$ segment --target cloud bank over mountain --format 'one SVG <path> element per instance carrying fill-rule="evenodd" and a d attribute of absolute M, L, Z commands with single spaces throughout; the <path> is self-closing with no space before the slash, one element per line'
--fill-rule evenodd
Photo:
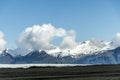
<path fill-rule="evenodd" d="M 3 32 L 0 31 L 0 52 L 1 52 L 5 49 L 6 41 L 5 41 Z"/>
<path fill-rule="evenodd" d="M 25 55 L 29 52 L 33 50 L 43 50 L 48 52 L 49 54 L 56 55 L 59 53 L 60 53 L 64 56 L 71 55 L 76 55 L 84 53 L 85 54 L 92 53 L 97 51 L 115 49 L 115 48 L 120 46 L 120 33 L 117 33 L 114 38 L 109 41 L 104 41 L 98 40 L 94 38 L 91 39 L 83 42 L 76 42 L 76 33 L 75 31 L 71 29 L 72 30 L 67 30 L 63 28 L 59 28 L 54 26 L 50 24 L 45 24 L 41 25 L 34 25 L 25 29 L 20 35 L 17 39 L 17 46 L 19 47 L 13 50 L 10 50 L 10 53 L 16 55 L 14 54 L 18 55 L 20 54 Z M 5 49 L 6 41 L 4 39 L 4 35 L 1 31 L 0 33 L 0 51 L 4 50 Z M 57 45 L 53 43 L 56 38 L 60 38 L 62 39 L 60 43 L 59 41 L 59 45 Z"/>
<path fill-rule="evenodd" d="M 51 43 L 55 38 L 59 38 L 59 37 L 63 38 L 63 39 L 59 46 L 61 48 L 70 48 L 74 47 L 77 43 L 75 41 L 75 37 L 76 35 L 74 30 L 70 30 L 68 31 L 62 28 L 55 28 L 53 25 L 49 24 L 42 24 L 44 25 L 39 26 L 41 25 L 34 25 L 31 27 L 26 28 L 22 33 L 17 40 L 17 43 L 18 47 L 19 47 L 36 50 L 50 50 L 56 48 L 56 45 L 55 45 Z"/>
<path fill-rule="evenodd" d="M 18 38 L 17 40 L 17 44 L 19 48 L 27 49 L 34 50 L 44 50 L 48 52 L 50 54 L 54 55 L 54 56 L 58 54 L 56 53 L 61 53 L 62 56 L 73 55 L 78 55 L 83 53 L 85 54 L 92 53 L 98 51 L 104 50 L 113 49 L 119 46 L 120 46 L 120 33 L 117 33 L 115 37 L 110 41 L 105 42 L 105 41 L 98 40 L 94 38 L 91 39 L 83 42 L 76 42 L 76 32 L 73 30 L 66 30 L 63 28 L 59 28 L 54 26 L 50 24 L 45 24 L 41 25 L 34 25 L 31 27 L 26 28 L 21 34 Z M 56 45 L 51 42 L 53 41 L 55 41 L 53 40 L 57 38 L 62 38 L 62 40 L 59 45 Z"/>

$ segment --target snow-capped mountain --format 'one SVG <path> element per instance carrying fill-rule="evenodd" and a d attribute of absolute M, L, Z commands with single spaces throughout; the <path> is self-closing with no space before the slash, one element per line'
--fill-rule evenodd
<path fill-rule="evenodd" d="M 26 55 L 25 56 L 21 56 L 13 57 L 8 53 L 6 52 L 8 51 L 3 51 L 3 52 L 0 56 L 0 64 L 12 64 L 10 63 L 15 64 L 34 64 L 38 63 L 36 64 L 40 63 L 55 64 L 119 64 L 120 62 L 120 47 L 115 48 L 117 49 L 103 51 L 99 51 L 92 54 L 83 54 L 76 58 L 77 57 L 67 56 L 63 56 L 59 55 L 55 57 L 56 56 L 52 56 L 50 55 L 44 51 L 38 51 L 36 50 L 32 51 Z"/>
<path fill-rule="evenodd" d="M 14 60 L 14 58 L 6 51 L 8 50 L 4 50 L 0 55 L 0 63 L 3 64 L 8 64 L 13 62 Z"/>
<path fill-rule="evenodd" d="M 104 51 L 101 52 L 101 51 L 96 54 L 87 55 L 78 59 L 75 63 L 84 64 L 120 64 L 120 47 L 118 47 L 112 50 L 108 50 Z"/>
<path fill-rule="evenodd" d="M 71 49 L 66 49 L 68 48 L 64 49 L 56 48 L 55 49 L 46 51 L 47 53 L 54 56 L 61 55 L 62 57 L 67 56 L 77 57 L 84 54 L 86 55 L 87 54 L 91 54 L 101 51 L 111 50 L 116 48 L 117 47 L 113 47 L 111 44 L 111 42 L 106 42 L 100 41 L 94 38 L 92 39 L 87 41 L 81 42 L 79 42 L 79 44 L 73 48 Z"/>
<path fill-rule="evenodd" d="M 111 50 L 116 48 L 119 46 L 114 46 L 115 44 L 116 43 L 111 41 L 109 42 L 100 41 L 94 38 L 91 38 L 93 39 L 86 41 L 82 42 L 78 42 L 80 43 L 73 48 L 72 49 L 70 48 L 60 49 L 62 48 L 55 46 L 57 47 L 49 50 L 44 50 L 46 53 L 52 56 L 57 57 L 58 55 L 62 57 L 68 56 L 75 57 L 80 57 L 78 56 L 85 54 L 83 55 L 89 54 L 93 54 L 97 52 L 102 51 Z M 6 51 L 14 57 L 19 56 L 24 56 L 31 52 L 31 51 L 35 51 L 30 49 L 17 48 L 13 50 L 11 49 L 9 49 Z M 39 51 L 41 51 L 40 49 Z"/>
<path fill-rule="evenodd" d="M 0 55 L 0 64 L 29 64 L 42 63 L 63 64 L 116 64 L 120 63 L 120 48 L 117 44 L 117 46 L 113 46 L 115 45 L 114 42 L 106 42 L 100 41 L 96 39 L 92 39 L 84 42 L 80 42 L 78 45 L 71 49 L 61 49 L 57 47 L 53 49 L 49 50 L 30 50 L 22 49 L 18 48 L 14 50 L 8 49 L 4 50 Z"/>

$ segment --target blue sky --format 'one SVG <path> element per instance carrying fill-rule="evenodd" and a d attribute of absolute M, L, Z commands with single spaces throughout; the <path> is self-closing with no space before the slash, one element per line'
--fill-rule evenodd
<path fill-rule="evenodd" d="M 15 42 L 19 35 L 23 32 L 25 28 L 29 27 L 35 24 L 40 24 L 38 25 L 46 24 L 50 23 L 56 27 L 61 27 L 67 30 L 72 29 L 73 29 L 76 31 L 77 35 L 77 41 L 84 41 L 90 39 L 94 37 L 99 39 L 102 40 L 108 40 L 112 39 L 117 32 L 120 32 L 120 0 L 0 0 L 0 30 L 4 33 L 6 41 L 8 42 L 7 46 L 13 48 L 16 46 Z"/>

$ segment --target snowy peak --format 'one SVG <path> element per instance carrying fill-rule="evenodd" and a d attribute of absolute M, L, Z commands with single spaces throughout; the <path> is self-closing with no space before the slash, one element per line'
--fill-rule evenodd
<path fill-rule="evenodd" d="M 82 55 L 91 54 L 95 54 L 100 51 L 104 51 L 114 49 L 118 47 L 119 45 L 120 47 L 120 45 L 116 43 L 120 42 L 120 40 L 117 38 L 116 38 L 113 40 L 108 42 L 97 40 L 99 39 L 92 38 L 92 39 L 82 42 L 78 42 L 78 44 L 72 48 L 68 49 L 70 48 L 64 48 L 64 49 L 57 46 L 56 47 L 49 50 L 44 50 L 46 53 L 47 54 L 55 57 L 59 56 L 63 57 L 66 56 L 70 56 L 74 57 L 72 56 L 77 57 Z M 9 53 L 14 57 L 18 56 L 21 55 L 19 56 L 24 56 L 28 54 L 30 55 L 29 53 L 33 51 L 36 51 L 34 50 L 20 48 L 18 48 L 13 50 L 9 49 L 6 51 Z M 42 50 L 39 50 L 39 52 L 42 51 Z M 36 53 L 38 53 L 37 51 Z"/>
<path fill-rule="evenodd" d="M 106 47 L 106 44 L 103 42 L 96 39 L 91 39 L 91 40 L 83 42 L 81 42 L 75 47 L 71 49 L 67 48 L 63 49 L 61 49 L 57 47 L 55 49 L 49 50 L 48 49 L 47 53 L 54 56 L 58 56 L 58 55 L 63 57 L 66 56 L 77 56 L 75 57 L 79 56 L 83 54 L 91 54 L 95 52 L 99 51 Z"/>
<path fill-rule="evenodd" d="M 3 50 L 3 52 L 1 54 L 1 56 L 5 56 L 9 55 L 12 56 L 8 53 L 8 49 L 7 49 Z"/>
<path fill-rule="evenodd" d="M 62 56 L 77 56 L 75 57 L 85 54 L 92 54 L 99 51 L 107 50 L 109 46 L 108 45 L 106 42 L 100 41 L 96 39 L 93 38 L 93 39 L 83 42 L 80 42 L 77 46 L 72 49 L 62 49 L 64 50 L 57 49 L 59 53 L 61 53 Z M 53 50 L 52 49 L 52 51 L 53 51 Z M 55 49 L 55 51 L 56 51 L 56 50 Z"/>
<path fill-rule="evenodd" d="M 120 47 L 117 47 L 117 48 L 110 50 L 101 51 L 88 53 L 84 54 L 86 53 L 77 53 L 79 54 L 75 53 L 73 54 L 72 50 L 73 52 L 73 50 L 66 49 L 62 50 L 59 52 L 59 49 L 56 48 L 56 51 L 54 51 L 53 53 L 49 54 L 49 53 L 45 51 L 41 51 L 40 49 L 40 51 L 36 50 L 31 51 L 31 52 L 24 56 L 14 57 L 14 58 L 6 51 L 8 50 L 4 50 L 2 54 L 0 56 L 0 64 L 12 64 L 10 63 L 15 64 L 31 64 L 50 63 L 48 64 L 52 63 L 57 64 L 55 63 L 60 64 L 115 64 L 120 63 Z M 81 45 L 88 46 L 89 42 L 90 41 L 86 41 L 86 42 L 81 44 L 78 48 L 82 47 L 81 46 Z M 51 56 L 53 55 L 50 55 L 54 53 L 55 55 L 55 52 L 57 53 L 57 56 Z M 91 44 L 89 47 L 91 48 Z M 87 51 L 87 48 L 86 49 Z"/>

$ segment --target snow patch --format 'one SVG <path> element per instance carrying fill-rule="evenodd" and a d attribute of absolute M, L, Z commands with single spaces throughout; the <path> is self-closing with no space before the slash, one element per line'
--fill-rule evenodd
<path fill-rule="evenodd" d="M 0 68 L 27 68 L 35 66 L 36 67 L 61 67 L 74 66 L 86 66 L 91 64 L 0 64 Z"/>

